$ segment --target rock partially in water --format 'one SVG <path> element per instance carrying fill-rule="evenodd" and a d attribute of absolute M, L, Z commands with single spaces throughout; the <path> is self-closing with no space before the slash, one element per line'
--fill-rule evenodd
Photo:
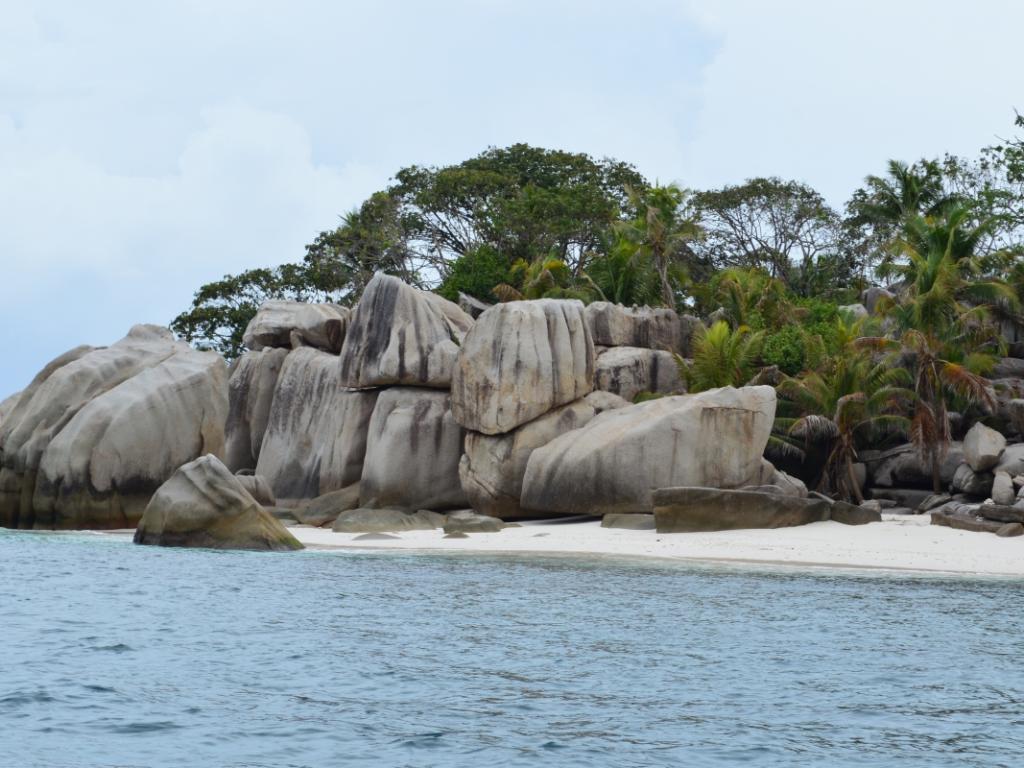
<path fill-rule="evenodd" d="M 594 367 L 594 346 L 583 316 L 582 302 L 545 299 L 533 301 L 520 301 L 498 304 L 484 312 L 464 339 L 452 379 L 452 408 L 456 421 L 467 429 L 490 435 L 506 433 L 560 406 L 581 398 L 593 389 Z"/>
<path fill-rule="evenodd" d="M 653 494 L 655 528 L 659 533 L 704 532 L 727 530 L 791 527 L 829 520 L 832 505 L 817 499 L 805 499 L 775 494 L 766 494 L 744 491 L 694 487 L 661 488 Z"/>
<path fill-rule="evenodd" d="M 350 312 L 347 308 L 328 303 L 316 304 L 285 300 L 268 300 L 262 304 L 244 332 L 243 343 L 247 349 L 257 351 L 267 348 L 294 348 L 309 346 L 336 354 L 341 350 Z"/>
<path fill-rule="evenodd" d="M 288 350 L 274 348 L 256 352 L 248 351 L 239 357 L 232 367 L 229 382 L 229 407 L 226 430 L 225 464 L 234 472 L 244 469 L 254 469 L 257 464 L 263 440 L 269 420 L 275 390 Z"/>
<path fill-rule="evenodd" d="M 509 433 L 491 436 L 467 431 L 465 438 L 464 453 L 459 466 L 460 480 L 470 505 L 479 512 L 506 520 L 531 516 L 535 513 L 524 512 L 520 505 L 523 479 L 531 453 L 560 435 L 583 426 L 601 412 L 628 405 L 626 401 L 609 393 L 594 392 L 575 402 L 555 409 Z"/>
<path fill-rule="evenodd" d="M 332 530 L 336 532 L 349 533 L 373 533 L 396 532 L 415 530 L 434 530 L 444 526 L 446 517 L 435 512 L 423 510 L 412 512 L 396 508 L 384 508 L 376 509 L 358 508 L 340 513 L 333 525 Z"/>
<path fill-rule="evenodd" d="M 315 498 L 358 482 L 362 474 L 370 419 L 377 399 L 377 392 L 346 390 L 341 385 L 337 356 L 311 348 L 301 348 L 288 354 L 280 374 L 256 469 L 270 484 L 277 498 L 284 506 L 297 506 L 302 500 Z"/>
<path fill-rule="evenodd" d="M 133 539 L 136 544 L 183 547 L 284 551 L 304 548 L 281 523 L 255 500 L 222 462 L 210 454 L 199 458 L 181 467 L 159 488 L 146 508 Z"/>
<path fill-rule="evenodd" d="M 713 389 L 696 395 L 668 397 L 602 413 L 581 428 L 565 434 L 533 452 L 528 461 L 521 502 L 524 509 L 548 512 L 601 515 L 613 512 L 652 512 L 652 494 L 656 489 L 683 485 L 728 488 L 764 484 L 775 472 L 762 458 L 775 415 L 775 390 L 769 386 Z"/>
<path fill-rule="evenodd" d="M 447 388 L 451 382 L 452 372 L 462 339 L 473 323 L 472 319 L 456 305 L 437 295 L 410 287 L 397 278 L 378 273 L 369 283 L 352 315 L 340 357 L 341 384 L 348 387 L 361 388 L 395 385 Z"/>
<path fill-rule="evenodd" d="M 454 419 L 450 408 L 451 398 L 447 392 L 415 388 L 396 387 L 381 392 L 369 425 L 366 456 L 361 479 L 360 502 L 363 507 L 398 507 L 408 509 L 431 509 L 440 510 L 465 507 L 468 502 L 459 479 L 459 463 L 462 455 L 463 431 Z"/>
<path fill-rule="evenodd" d="M 214 353 L 197 351 L 174 339 L 168 330 L 155 326 L 134 326 L 126 337 L 108 348 L 79 347 L 49 364 L 19 398 L 0 428 L 0 526 L 40 529 L 111 528 L 134 527 L 155 490 L 182 464 L 207 451 L 223 455 L 227 399 L 227 369 L 222 359 Z"/>

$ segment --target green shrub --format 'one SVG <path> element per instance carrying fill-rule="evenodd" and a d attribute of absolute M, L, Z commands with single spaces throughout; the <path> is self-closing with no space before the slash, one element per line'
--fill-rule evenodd
<path fill-rule="evenodd" d="M 466 253 L 455 260 L 448 275 L 436 291 L 449 301 L 458 301 L 458 294 L 462 292 L 488 303 L 492 303 L 497 300 L 493 292 L 494 287 L 500 284 L 509 282 L 510 267 L 507 260 L 496 249 L 484 245 Z"/>

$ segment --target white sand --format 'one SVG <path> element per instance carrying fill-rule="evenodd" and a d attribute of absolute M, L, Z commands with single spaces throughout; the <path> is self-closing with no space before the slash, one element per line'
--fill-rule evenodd
<path fill-rule="evenodd" d="M 396 551 L 487 552 L 553 554 L 564 553 L 663 558 L 681 560 L 771 564 L 810 567 L 855 568 L 1002 576 L 1024 576 L 1024 537 L 1005 539 L 991 534 L 960 531 L 931 525 L 929 515 L 913 516 L 886 516 L 882 523 L 851 527 L 829 521 L 794 528 L 683 534 L 659 534 L 655 532 L 603 529 L 598 522 L 552 523 L 532 522 L 496 533 L 469 534 L 468 538 L 445 538 L 441 530 L 402 532 L 384 540 L 357 540 L 357 534 L 334 533 L 328 529 L 300 526 L 289 529 L 301 542 L 312 548 L 351 548 Z"/>

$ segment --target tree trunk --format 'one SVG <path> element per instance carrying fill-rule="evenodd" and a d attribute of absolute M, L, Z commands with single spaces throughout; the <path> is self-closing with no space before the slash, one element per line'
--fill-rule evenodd
<path fill-rule="evenodd" d="M 936 452 L 932 452 L 931 457 L 931 467 L 933 487 L 933 492 L 939 495 L 942 491 L 941 468 L 938 453 Z"/>
<path fill-rule="evenodd" d="M 848 480 L 851 488 L 853 497 L 858 505 L 862 504 L 864 500 L 859 483 L 857 480 L 853 463 L 849 455 L 846 459 L 846 467 Z"/>

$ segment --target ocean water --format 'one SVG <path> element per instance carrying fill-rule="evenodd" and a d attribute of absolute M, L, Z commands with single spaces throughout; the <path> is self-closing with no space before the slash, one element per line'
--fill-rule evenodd
<path fill-rule="evenodd" d="M 132 546 L 124 537 L 0 532 L 0 766 L 485 766 L 1020 766 L 1024 760 L 1024 583 L 1017 581 L 772 570 L 577 558 L 313 552 L 286 554 L 227 553 Z"/>

